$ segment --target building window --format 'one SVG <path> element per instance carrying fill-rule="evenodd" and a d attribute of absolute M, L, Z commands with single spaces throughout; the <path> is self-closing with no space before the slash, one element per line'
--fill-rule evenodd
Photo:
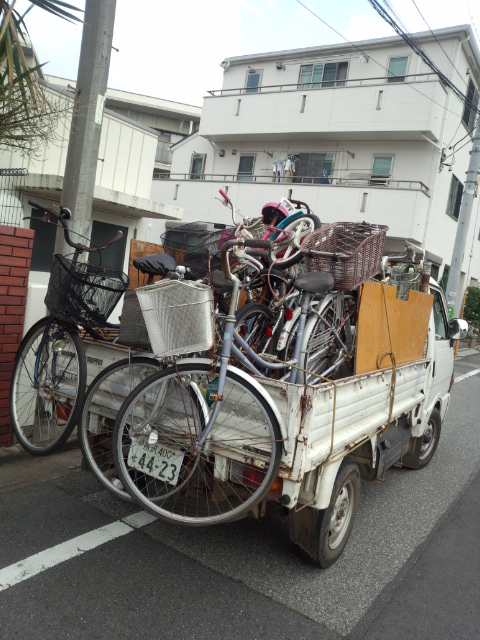
<path fill-rule="evenodd" d="M 473 130 L 475 123 L 475 119 L 479 102 L 479 91 L 475 87 L 470 77 L 468 84 L 466 99 L 467 98 L 462 117 L 462 121 L 469 131 Z"/>
<path fill-rule="evenodd" d="M 97 252 L 89 253 L 88 258 L 89 263 L 94 265 L 103 267 L 109 270 L 119 270 L 123 272 L 126 246 L 128 234 L 128 227 L 119 226 L 118 224 L 107 223 L 93 220 L 92 224 L 91 239 L 93 245 L 99 246 L 115 236 L 118 230 L 123 231 L 123 237 L 117 242 L 109 247 L 108 250 L 102 252 L 101 255 Z"/>
<path fill-rule="evenodd" d="M 295 168 L 295 176 L 293 182 L 308 184 L 329 184 L 331 174 L 333 170 L 334 162 L 334 154 L 316 153 L 300 153 L 298 156 L 298 161 Z"/>
<path fill-rule="evenodd" d="M 30 229 L 35 230 L 31 262 L 31 271 L 50 272 L 52 267 L 53 256 L 57 229 L 57 225 L 44 222 L 44 212 L 32 208 L 31 212 Z"/>
<path fill-rule="evenodd" d="M 408 56 L 401 57 L 392 57 L 389 61 L 388 76 L 387 83 L 393 83 L 404 82 L 407 68 L 408 60 Z"/>
<path fill-rule="evenodd" d="M 250 69 L 247 74 L 245 85 L 245 93 L 255 93 L 259 91 L 260 84 L 261 82 L 262 70 L 254 70 Z"/>
<path fill-rule="evenodd" d="M 168 179 L 170 175 L 170 171 L 157 168 L 154 168 L 153 173 L 153 180 L 155 180 Z"/>
<path fill-rule="evenodd" d="M 392 174 L 393 156 L 374 156 L 372 172 L 369 182 L 369 184 L 373 186 L 380 185 L 388 185 Z"/>
<path fill-rule="evenodd" d="M 172 153 L 170 149 L 171 145 L 175 144 L 186 137 L 186 136 L 156 129 L 158 137 L 157 150 L 156 149 L 155 163 L 171 164 L 172 160 Z"/>
<path fill-rule="evenodd" d="M 242 182 L 250 182 L 253 180 L 253 176 L 255 160 L 255 155 L 241 155 L 240 157 L 237 177 L 237 181 Z"/>
<path fill-rule="evenodd" d="M 301 66 L 299 84 L 299 89 L 305 89 L 340 86 L 345 86 L 345 81 L 347 76 L 348 62 L 344 62 L 330 63 L 313 65 L 313 64 Z"/>
<path fill-rule="evenodd" d="M 452 175 L 452 177 L 448 199 L 446 213 L 450 216 L 457 220 L 458 220 L 459 214 L 463 193 L 463 184 L 457 179 L 455 175 Z"/>
<path fill-rule="evenodd" d="M 190 175 L 190 179 L 194 180 L 195 179 L 204 179 L 204 171 L 206 156 L 205 154 L 198 154 L 194 153 L 191 160 Z"/>

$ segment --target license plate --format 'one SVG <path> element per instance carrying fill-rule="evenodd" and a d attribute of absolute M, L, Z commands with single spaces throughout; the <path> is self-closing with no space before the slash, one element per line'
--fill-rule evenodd
<path fill-rule="evenodd" d="M 128 458 L 128 465 L 144 473 L 173 485 L 177 484 L 179 475 L 185 454 L 160 444 L 151 445 L 133 442 L 130 447 Z"/>

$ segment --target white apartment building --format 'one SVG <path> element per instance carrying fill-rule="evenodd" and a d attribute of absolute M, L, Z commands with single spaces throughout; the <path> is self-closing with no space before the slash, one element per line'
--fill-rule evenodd
<path fill-rule="evenodd" d="M 175 145 L 169 180 L 153 180 L 152 199 L 184 208 L 184 221 L 229 222 L 226 211 L 215 198 L 220 188 L 225 188 L 243 215 L 258 216 L 263 203 L 289 197 L 307 202 L 324 223 L 336 221 L 365 221 L 389 225 L 387 249 L 403 251 L 405 239 L 425 250 L 427 258 L 433 262 L 435 277 L 441 277 L 451 258 L 476 112 L 462 103 L 416 53 L 398 36 L 373 40 L 228 58 L 223 61 L 224 79 L 222 88 L 208 93 L 204 101 L 199 131 Z M 470 26 L 458 26 L 415 35 L 427 53 L 454 84 L 477 104 L 480 81 L 480 55 Z M 464 260 L 461 286 L 480 280 L 480 247 L 478 217 L 478 199 L 475 203 Z M 159 236 L 165 223 L 154 223 L 155 235 Z"/>

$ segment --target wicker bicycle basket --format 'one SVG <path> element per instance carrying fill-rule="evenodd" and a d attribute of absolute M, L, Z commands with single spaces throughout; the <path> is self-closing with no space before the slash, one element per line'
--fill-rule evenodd
<path fill-rule="evenodd" d="M 221 249 L 224 243 L 234 237 L 234 227 L 221 224 L 209 223 L 190 223 L 170 229 L 160 237 L 165 253 L 172 256 L 178 265 L 182 265 L 189 268 L 193 277 L 200 278 L 206 275 L 211 267 L 212 270 L 219 268 L 221 261 Z"/>
<path fill-rule="evenodd" d="M 76 262 L 60 254 L 55 254 L 45 301 L 45 305 L 51 314 L 68 321 L 73 321 L 82 326 L 97 327 L 104 327 L 108 318 L 129 284 L 129 277 L 121 271 L 108 270 L 88 263 Z"/>
<path fill-rule="evenodd" d="M 121 315 L 118 339 L 119 344 L 133 348 L 145 349 L 151 351 L 150 341 L 138 298 L 134 289 L 128 289 L 125 293 L 124 303 Z"/>
<path fill-rule="evenodd" d="M 354 289 L 362 283 L 376 275 L 380 270 L 386 234 L 388 227 L 384 225 L 377 225 L 365 223 L 336 222 L 325 226 L 311 233 L 301 245 L 307 271 L 322 271 L 330 273 L 334 279 L 334 287 L 338 290 L 349 290 Z"/>
<path fill-rule="evenodd" d="M 214 339 L 213 306 L 212 292 L 210 286 L 197 283 L 174 280 L 163 280 L 155 284 L 137 289 L 136 291 L 147 329 L 153 353 L 157 357 L 163 357 L 203 351 L 207 350 L 213 345 Z"/>

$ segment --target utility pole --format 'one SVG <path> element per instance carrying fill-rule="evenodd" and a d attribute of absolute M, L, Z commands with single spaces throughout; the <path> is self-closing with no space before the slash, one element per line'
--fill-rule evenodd
<path fill-rule="evenodd" d="M 476 190 L 478 177 L 480 170 L 480 117 L 478 117 L 473 142 L 468 169 L 466 173 L 466 178 L 463 197 L 459 213 L 457 229 L 451 263 L 447 282 L 446 295 L 450 318 L 459 316 L 461 312 L 462 296 L 457 296 L 460 282 L 461 270 L 465 252 L 467 238 Z"/>
<path fill-rule="evenodd" d="M 88 238 L 90 237 L 91 217 L 103 113 L 110 61 L 116 4 L 116 0 L 86 0 L 83 31 L 77 81 L 77 101 L 73 114 L 67 155 L 62 197 L 62 205 L 69 208 L 73 214 L 69 225 L 71 230 Z M 69 253 L 73 250 L 64 243 L 63 234 L 57 234 L 55 253 Z M 74 236 L 74 241 L 82 241 Z"/>

